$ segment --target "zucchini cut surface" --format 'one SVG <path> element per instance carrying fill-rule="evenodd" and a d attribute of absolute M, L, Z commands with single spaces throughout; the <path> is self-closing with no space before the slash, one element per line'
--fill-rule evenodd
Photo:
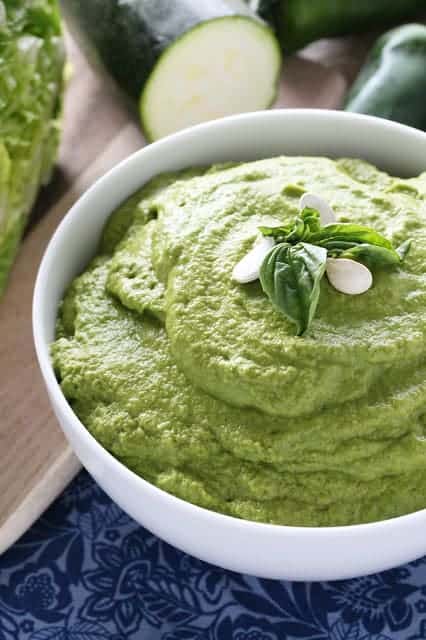
<path fill-rule="evenodd" d="M 141 95 L 140 110 L 142 125 L 148 140 L 154 140 L 186 127 L 210 120 L 237 113 L 259 110 L 269 107 L 275 100 L 281 64 L 281 56 L 278 44 L 271 30 L 259 21 L 241 16 L 228 16 L 201 23 L 178 39 L 159 59 Z"/>

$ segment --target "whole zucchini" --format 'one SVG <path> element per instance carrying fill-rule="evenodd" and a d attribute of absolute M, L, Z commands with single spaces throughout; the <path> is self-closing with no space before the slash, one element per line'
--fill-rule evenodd
<path fill-rule="evenodd" d="M 393 30 L 385 34 L 377 41 L 349 93 L 344 110 L 379 116 L 400 122 L 426 131 L 426 26 L 421 24 L 409 24 Z"/>
<path fill-rule="evenodd" d="M 251 6 L 257 9 L 258 13 L 272 24 L 276 29 L 282 48 L 286 52 L 293 52 L 320 38 L 341 36 L 372 29 L 376 27 L 385 26 L 404 19 L 408 19 L 420 11 L 426 9 L 425 0 L 253 0 L 249 0 Z"/>
<path fill-rule="evenodd" d="M 8 273 L 18 248 L 29 213 L 40 186 L 48 180 L 57 150 L 60 130 L 59 123 L 63 83 L 64 49 L 57 0 L 0 0 L 0 296 L 5 286 Z"/>
<path fill-rule="evenodd" d="M 143 0 L 62 0 L 63 9 L 71 27 L 92 61 L 103 66 L 117 82 L 139 105 L 142 124 L 146 137 L 151 141 L 181 128 L 206 120 L 238 112 L 266 108 L 275 100 L 281 63 L 279 46 L 271 29 L 240 0 Z"/>

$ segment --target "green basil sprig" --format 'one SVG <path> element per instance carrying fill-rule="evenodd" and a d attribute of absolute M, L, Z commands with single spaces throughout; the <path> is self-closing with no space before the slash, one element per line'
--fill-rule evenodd
<path fill-rule="evenodd" d="M 294 223 L 290 225 L 270 227 L 264 226 L 259 227 L 260 232 L 265 236 L 274 237 L 277 242 L 287 242 L 293 244 L 307 240 L 314 234 L 319 233 L 321 229 L 320 215 L 317 210 L 310 208 L 305 208 L 295 219 Z"/>
<path fill-rule="evenodd" d="M 266 256 L 260 270 L 260 279 L 263 290 L 277 309 L 296 325 L 297 335 L 302 335 L 309 329 L 317 308 L 320 292 L 320 282 L 325 272 L 327 257 L 346 258 L 361 262 L 371 269 L 396 266 L 400 265 L 408 253 L 412 239 L 406 241 L 396 250 L 390 241 L 378 232 L 368 227 L 351 223 L 333 223 L 321 227 L 319 211 L 306 207 L 296 218 L 293 225 L 269 227 L 262 226 L 258 228 L 264 236 L 272 237 L 278 242 Z"/>
<path fill-rule="evenodd" d="M 302 335 L 309 327 L 315 314 L 320 294 L 320 282 L 325 272 L 327 256 L 327 250 L 321 247 L 299 241 L 295 246 L 288 243 L 279 243 L 267 255 L 260 269 L 260 281 L 263 289 L 277 310 L 283 313 L 292 322 L 296 325 L 298 335 Z"/>

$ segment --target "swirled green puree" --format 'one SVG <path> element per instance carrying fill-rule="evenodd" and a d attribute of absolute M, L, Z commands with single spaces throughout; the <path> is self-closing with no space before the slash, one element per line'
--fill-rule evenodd
<path fill-rule="evenodd" d="M 72 283 L 60 309 L 56 340 L 52 350 L 55 370 L 66 398 L 89 431 L 115 456 L 139 475 L 181 498 L 223 513 L 253 520 L 292 525 L 342 525 L 392 517 L 426 507 L 426 175 L 407 180 L 393 178 L 360 160 L 282 157 L 244 164 L 216 166 L 157 177 L 113 214 L 106 227 L 98 255 L 85 272 Z M 374 286 L 364 294 L 350 297 L 336 291 L 324 277 L 317 312 L 308 333 L 298 338 L 294 325 L 271 306 L 258 281 L 242 285 L 232 281 L 232 269 L 254 244 L 260 225 L 289 224 L 297 213 L 299 197 L 305 190 L 319 194 L 332 205 L 338 220 L 360 222 L 384 234 L 396 247 L 409 236 L 414 242 L 403 266 L 374 272 Z"/>

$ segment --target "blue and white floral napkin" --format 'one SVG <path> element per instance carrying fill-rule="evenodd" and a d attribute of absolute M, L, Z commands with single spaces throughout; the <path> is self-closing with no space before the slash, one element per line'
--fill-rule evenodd
<path fill-rule="evenodd" d="M 10 550 L 0 557 L 0 640 L 290 640 L 294 639 L 329 640 L 418 640 L 426 637 L 426 557 L 406 566 L 372 576 L 348 581 L 324 583 L 294 583 L 264 580 L 221 570 L 201 562 L 169 546 L 136 524 L 110 500 L 86 473 L 82 472 L 35 526 Z"/>

